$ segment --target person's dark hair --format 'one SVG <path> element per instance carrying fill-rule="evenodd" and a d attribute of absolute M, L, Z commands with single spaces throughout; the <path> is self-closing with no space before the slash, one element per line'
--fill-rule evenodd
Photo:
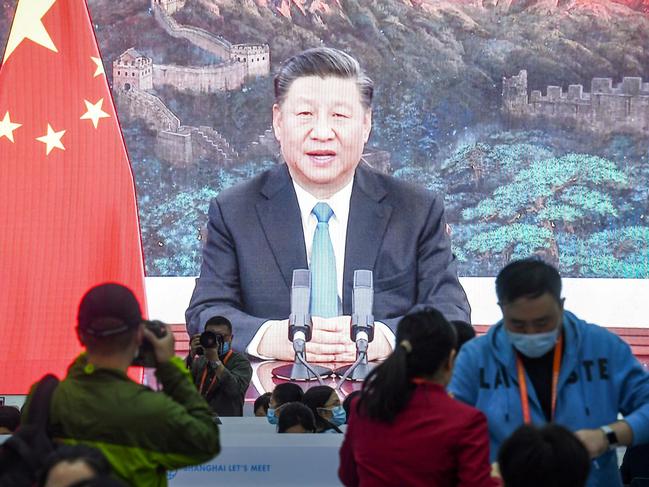
<path fill-rule="evenodd" d="M 360 390 L 355 390 L 346 396 L 342 404 L 343 407 L 346 413 L 346 425 L 349 421 L 352 401 L 357 397 L 360 396 L 361 392 Z"/>
<path fill-rule="evenodd" d="M 0 427 L 4 427 L 11 431 L 11 432 L 15 432 L 20 424 L 21 418 L 21 413 L 19 409 L 15 407 L 11 406 L 4 405 L 0 407 Z"/>
<path fill-rule="evenodd" d="M 97 476 L 108 476 L 111 472 L 111 468 L 109 463 L 100 450 L 84 445 L 61 445 L 46 457 L 39 478 L 39 486 L 45 486 L 49 473 L 53 467 L 62 462 L 67 462 L 71 463 L 81 461 L 87 465 L 94 471 Z"/>
<path fill-rule="evenodd" d="M 510 262 L 499 273 L 496 279 L 496 294 L 500 305 L 510 303 L 521 297 L 536 298 L 548 292 L 557 302 L 561 302 L 561 278 L 556 268 L 538 258 L 528 258 Z"/>
<path fill-rule="evenodd" d="M 212 325 L 217 326 L 221 325 L 225 325 L 228 329 L 229 333 L 232 334 L 232 325 L 230 321 L 226 318 L 222 316 L 216 316 L 211 318 L 206 322 L 205 327 Z"/>
<path fill-rule="evenodd" d="M 319 47 L 304 51 L 285 60 L 281 65 L 274 78 L 275 101 L 279 106 L 284 102 L 291 85 L 296 79 L 304 77 L 315 76 L 322 78 L 329 77 L 334 77 L 346 79 L 355 79 L 360 93 L 360 101 L 366 109 L 371 107 L 373 95 L 373 82 L 364 72 L 356 59 L 341 50 L 323 47 Z"/>
<path fill-rule="evenodd" d="M 456 333 L 457 339 L 457 343 L 456 352 L 460 353 L 459 352 L 462 346 L 467 342 L 472 339 L 476 336 L 475 330 L 471 324 L 463 321 L 455 320 L 450 323 L 454 326 Z"/>
<path fill-rule="evenodd" d="M 68 487 L 128 487 L 128 485 L 119 480 L 112 477 L 106 476 L 101 476 L 90 479 L 84 480 L 73 484 Z"/>
<path fill-rule="evenodd" d="M 418 377 L 434 375 L 448 360 L 452 351 L 456 348 L 457 339 L 455 329 L 440 312 L 432 308 L 427 309 L 404 316 L 398 324 L 396 335 L 396 348 L 385 361 L 370 372 L 364 383 L 357 410 L 378 421 L 391 422 L 407 404 L 415 387 L 411 379 Z"/>
<path fill-rule="evenodd" d="M 285 404 L 282 409 L 282 413 L 278 419 L 278 433 L 285 433 L 287 429 L 300 424 L 306 431 L 315 433 L 316 429 L 316 426 L 314 414 L 309 407 L 300 402 L 291 402 Z"/>
<path fill-rule="evenodd" d="M 263 407 L 264 411 L 267 411 L 269 406 L 270 400 L 272 393 L 268 392 L 267 392 L 257 397 L 254 402 L 253 409 L 253 414 L 261 407 Z"/>
<path fill-rule="evenodd" d="M 309 388 L 304 394 L 302 402 L 308 407 L 310 408 L 314 415 L 316 424 L 316 429 L 318 432 L 325 431 L 332 429 L 339 433 L 343 432 L 335 425 L 324 418 L 318 413 L 318 408 L 323 408 L 335 391 L 332 387 L 324 385 Z"/>
<path fill-rule="evenodd" d="M 589 474 L 590 464 L 589 454 L 583 445 L 574 434 L 565 428 L 556 424 L 548 424 L 542 427 L 538 427 L 531 425 L 524 425 L 519 428 L 502 444 L 498 456 L 498 462 L 501 474 L 505 487 L 581 487 L 585 486 Z"/>
<path fill-rule="evenodd" d="M 294 383 L 286 382 L 287 383 L 278 384 L 273 391 L 271 397 L 275 399 L 276 407 L 280 406 L 289 402 L 301 402 L 304 394 L 302 389 L 298 385 Z"/>

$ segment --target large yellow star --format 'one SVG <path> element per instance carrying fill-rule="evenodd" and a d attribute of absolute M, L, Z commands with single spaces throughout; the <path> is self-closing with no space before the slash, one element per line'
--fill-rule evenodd
<path fill-rule="evenodd" d="M 4 136 L 8 138 L 12 143 L 14 142 L 13 131 L 19 127 L 23 125 L 21 124 L 11 122 L 9 113 L 7 110 L 4 117 L 0 122 L 0 139 Z"/>
<path fill-rule="evenodd" d="M 88 119 L 92 121 L 94 127 L 97 128 L 100 118 L 108 118 L 111 116 L 105 112 L 101 109 L 103 102 L 103 97 L 97 103 L 93 104 L 87 100 L 83 99 L 87 110 L 79 119 Z"/>
<path fill-rule="evenodd" d="M 19 0 L 4 56 L 3 64 L 7 60 L 14 51 L 25 39 L 29 39 L 42 46 L 55 52 L 59 52 L 58 51 L 44 25 L 41 19 L 49 10 L 57 0 Z"/>
<path fill-rule="evenodd" d="M 96 69 L 93 76 L 94 78 L 103 74 L 105 75 L 104 67 L 101 58 L 91 56 L 91 60 L 96 64 Z"/>
<path fill-rule="evenodd" d="M 52 149 L 57 148 L 62 150 L 66 150 L 61 141 L 62 136 L 67 132 L 64 130 L 57 132 L 56 133 L 49 123 L 47 126 L 47 134 L 41 137 L 35 139 L 46 144 L 46 153 L 48 156 Z"/>

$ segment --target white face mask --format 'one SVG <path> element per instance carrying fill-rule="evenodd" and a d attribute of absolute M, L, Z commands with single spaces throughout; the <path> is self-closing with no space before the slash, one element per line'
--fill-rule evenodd
<path fill-rule="evenodd" d="M 558 326 L 553 330 L 548 332 L 532 334 L 517 333 L 506 330 L 509 339 L 512 344 L 519 352 L 528 357 L 533 358 L 537 358 L 544 355 L 554 348 L 557 340 L 560 326 Z"/>

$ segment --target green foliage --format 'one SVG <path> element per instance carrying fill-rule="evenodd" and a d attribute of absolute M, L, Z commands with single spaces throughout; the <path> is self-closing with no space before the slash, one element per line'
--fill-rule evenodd
<path fill-rule="evenodd" d="M 501 145 L 496 148 L 487 147 L 483 144 L 480 148 L 485 160 L 493 160 L 494 154 L 500 154 L 500 168 L 507 172 L 516 172 L 510 183 L 497 187 L 491 194 L 476 205 L 464 209 L 461 213 L 462 220 L 492 222 L 497 228 L 472 236 L 464 245 L 465 251 L 475 253 L 484 258 L 499 255 L 503 264 L 511 259 L 541 252 L 570 269 L 587 269 L 596 274 L 613 265 L 603 254 L 598 262 L 587 265 L 582 262 L 586 256 L 579 245 L 572 242 L 572 250 L 559 247 L 561 228 L 573 231 L 574 225 L 581 224 L 584 229 L 595 219 L 619 217 L 619 212 L 614 197 L 617 191 L 629 185 L 628 177 L 612 161 L 586 154 L 572 154 L 535 160 L 525 159 L 528 154 L 544 155 L 547 151 L 540 148 L 533 149 L 516 146 L 509 149 Z M 455 157 L 470 153 L 464 147 Z M 450 163 L 456 166 L 461 162 L 457 160 Z M 594 241 L 588 245 L 597 247 Z M 563 239 L 566 244 L 571 239 Z"/>
<path fill-rule="evenodd" d="M 480 254 L 487 254 L 492 257 L 495 254 L 506 254 L 506 258 L 519 258 L 528 256 L 548 247 L 552 241 L 553 237 L 552 232 L 545 228 L 541 228 L 534 225 L 514 223 L 516 224 L 499 226 L 492 230 L 477 235 L 466 244 L 465 250 Z"/>
<path fill-rule="evenodd" d="M 573 241 L 571 245 L 566 245 L 561 258 L 562 267 L 571 272 L 588 277 L 605 277 L 614 276 L 622 278 L 649 278 L 649 228 L 641 226 L 630 226 L 619 229 L 606 230 L 594 233 L 585 240 Z"/>
<path fill-rule="evenodd" d="M 536 222 L 551 221 L 571 222 L 585 216 L 587 212 L 598 215 L 617 215 L 610 196 L 598 189 L 591 187 L 602 187 L 609 190 L 628 183 L 627 176 L 610 161 L 594 156 L 579 154 L 571 154 L 558 158 L 552 158 L 532 163 L 529 167 L 518 172 L 513 181 L 495 190 L 492 197 L 485 199 L 475 207 L 465 209 L 462 214 L 463 218 L 469 220 L 478 218 L 507 220 L 529 216 Z"/>
<path fill-rule="evenodd" d="M 437 193 L 442 193 L 445 188 L 445 182 L 441 179 L 437 173 L 420 169 L 411 166 L 407 166 L 394 171 L 393 176 L 424 187 Z"/>

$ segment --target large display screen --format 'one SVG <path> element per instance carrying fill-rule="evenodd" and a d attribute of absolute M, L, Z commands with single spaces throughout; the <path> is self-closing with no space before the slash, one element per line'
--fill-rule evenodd
<path fill-rule="evenodd" d="M 444 195 L 447 219 L 462 277 L 492 276 L 511 259 L 536 253 L 557 265 L 564 277 L 649 279 L 649 3 L 645 0 L 463 0 L 240 0 L 88 0 L 89 6 L 135 175 L 147 276 L 193 276 L 198 275 L 209 200 L 222 190 L 282 161 L 271 127 L 272 73 L 284 59 L 306 48 L 324 45 L 343 49 L 357 58 L 375 83 L 372 134 L 363 158 L 376 168 Z M 6 43 L 16 1 L 0 2 L 0 39 Z"/>

